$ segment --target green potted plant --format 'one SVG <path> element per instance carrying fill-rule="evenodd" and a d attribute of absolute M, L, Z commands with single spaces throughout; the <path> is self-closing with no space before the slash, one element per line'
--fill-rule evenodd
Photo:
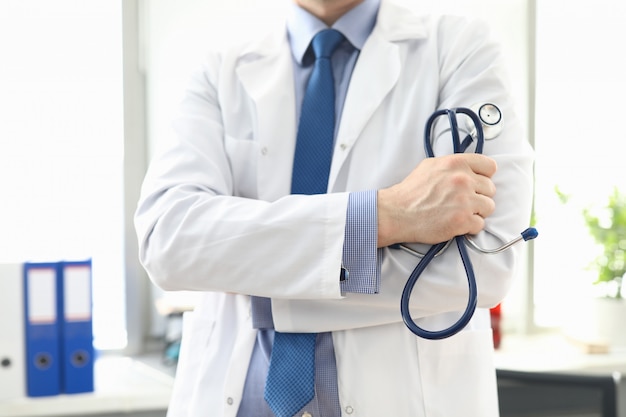
<path fill-rule="evenodd" d="M 594 284 L 600 287 L 602 296 L 591 299 L 587 307 L 582 306 L 572 315 L 576 316 L 574 327 L 580 332 L 583 327 L 586 333 L 583 337 L 583 341 L 608 348 L 626 347 L 626 304 L 624 275 L 626 274 L 626 194 L 621 193 L 616 186 L 608 197 L 606 204 L 584 208 L 582 214 L 585 224 L 590 235 L 599 246 L 601 252 L 596 257 L 590 261 L 589 268 L 596 272 Z M 565 194 L 557 188 L 555 190 L 562 203 L 567 203 L 570 196 Z M 586 326 L 580 326 L 582 320 Z"/>
<path fill-rule="evenodd" d="M 606 296 L 618 299 L 622 299 L 623 280 L 626 273 L 626 195 L 620 193 L 616 186 L 609 197 L 608 202 L 599 212 L 589 208 L 583 209 L 583 216 L 589 232 L 596 242 L 603 247 L 603 253 L 597 256 L 590 265 L 598 273 L 595 283 L 605 286 Z"/>

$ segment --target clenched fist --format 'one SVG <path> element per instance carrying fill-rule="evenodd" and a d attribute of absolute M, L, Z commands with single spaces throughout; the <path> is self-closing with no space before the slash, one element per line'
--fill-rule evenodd
<path fill-rule="evenodd" d="M 433 244 L 446 241 L 458 235 L 475 234 L 484 229 L 484 219 L 493 213 L 495 209 L 494 197 L 496 190 L 491 178 L 498 168 L 494 160 L 481 154 L 454 154 L 445 156 L 425 159 L 400 183 L 378 191 L 378 246 L 382 247 L 397 243 L 420 243 Z"/>

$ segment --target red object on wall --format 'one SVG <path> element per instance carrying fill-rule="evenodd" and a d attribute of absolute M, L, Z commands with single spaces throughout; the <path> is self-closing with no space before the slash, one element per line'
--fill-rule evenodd
<path fill-rule="evenodd" d="M 490 309 L 491 325 L 493 333 L 493 338 L 494 348 L 498 349 L 501 343 L 502 334 L 501 331 L 501 314 L 502 316 L 501 308 L 501 304 L 500 304 Z"/>

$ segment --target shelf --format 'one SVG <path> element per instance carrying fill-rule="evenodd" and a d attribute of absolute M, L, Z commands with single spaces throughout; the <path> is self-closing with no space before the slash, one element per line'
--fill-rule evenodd
<path fill-rule="evenodd" d="M 173 383 L 173 376 L 148 364 L 141 360 L 127 357 L 113 356 L 104 356 L 96 361 L 94 370 L 95 380 L 95 391 L 91 393 L 32 398 L 19 398 L 0 402 L 0 417 L 77 416 L 85 416 L 101 414 L 134 413 L 155 410 L 163 410 L 164 415 L 169 402 Z"/>

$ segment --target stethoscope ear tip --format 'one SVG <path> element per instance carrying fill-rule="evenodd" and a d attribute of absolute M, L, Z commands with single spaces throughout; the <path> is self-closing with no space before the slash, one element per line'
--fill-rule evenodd
<path fill-rule="evenodd" d="M 532 227 L 525 229 L 521 234 L 523 239 L 526 241 L 534 239 L 538 236 L 538 232 L 536 228 Z"/>

